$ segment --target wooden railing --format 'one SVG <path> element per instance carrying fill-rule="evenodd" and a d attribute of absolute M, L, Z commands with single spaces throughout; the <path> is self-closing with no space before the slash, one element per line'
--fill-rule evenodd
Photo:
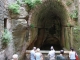
<path fill-rule="evenodd" d="M 49 51 L 43 50 L 39 51 L 43 54 L 48 54 Z M 29 54 L 31 50 L 26 50 L 26 54 Z M 64 51 L 64 54 L 69 54 L 69 51 Z M 56 54 L 60 54 L 60 51 L 55 51 Z"/>

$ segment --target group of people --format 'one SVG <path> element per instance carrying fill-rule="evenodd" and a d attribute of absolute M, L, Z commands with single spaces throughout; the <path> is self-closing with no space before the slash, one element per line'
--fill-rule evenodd
<path fill-rule="evenodd" d="M 37 48 L 35 47 L 34 46 L 30 53 L 30 59 L 33 60 L 43 60 L 42 53 L 41 53 L 39 48 L 35 49 Z"/>
<path fill-rule="evenodd" d="M 55 56 L 55 51 L 52 45 L 51 48 L 49 49 L 51 49 L 48 53 L 49 60 L 68 60 L 68 57 L 66 57 L 65 58 L 64 51 L 65 50 L 60 50 L 60 54 Z M 39 48 L 35 49 L 37 48 L 35 47 L 34 46 L 30 53 L 30 60 L 44 60 L 43 57 L 42 53 L 41 53 Z M 69 56 L 69 59 L 70 60 L 76 60 L 75 54 L 76 55 L 78 56 L 76 52 L 75 52 L 73 48 L 71 48 L 71 51 L 70 51 L 68 56 Z"/>
<path fill-rule="evenodd" d="M 64 50 L 60 50 L 60 54 L 55 56 L 55 51 L 53 47 L 52 45 L 51 48 L 49 49 L 52 49 L 48 52 L 48 56 L 49 60 L 80 60 L 79 59 L 75 57 L 78 56 L 76 52 L 75 52 L 73 48 L 71 48 L 71 52 L 70 50 L 69 54 L 67 58 L 64 54 Z M 43 57 L 42 53 L 40 52 L 40 48 L 35 49 L 37 48 L 36 47 L 32 47 L 34 48 L 30 51 L 30 60 L 44 60 Z M 11 57 L 14 58 L 11 60 L 18 60 L 18 56 L 19 55 L 15 54 Z M 68 58 L 69 56 L 69 59 Z"/>

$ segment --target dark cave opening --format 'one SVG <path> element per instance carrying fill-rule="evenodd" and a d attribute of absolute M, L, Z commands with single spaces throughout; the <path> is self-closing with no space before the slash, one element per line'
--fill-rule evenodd
<path fill-rule="evenodd" d="M 50 50 L 50 47 L 53 46 L 55 50 L 59 50 L 64 49 L 59 45 L 61 44 L 46 44 L 42 45 L 40 49 L 43 50 Z"/>
<path fill-rule="evenodd" d="M 60 36 L 56 34 L 60 34 L 55 32 L 61 32 L 56 30 L 56 26 L 54 25 L 53 25 L 48 29 L 47 36 L 46 36 L 44 41 L 40 48 L 42 50 L 50 50 L 50 47 L 53 46 L 55 50 L 59 50 L 63 49 L 60 43 L 60 40 L 58 36 Z"/>
<path fill-rule="evenodd" d="M 42 24 L 42 26 L 40 26 L 44 28 L 38 28 L 38 35 L 37 39 L 34 44 L 34 46 L 38 47 L 42 50 L 50 50 L 50 47 L 53 46 L 55 50 L 60 50 L 64 47 L 61 46 L 61 41 L 60 43 L 61 39 L 61 33 L 62 35 L 61 30 L 62 28 L 61 23 L 62 22 L 58 22 L 60 21 L 56 19 L 56 21 L 54 18 L 50 20 L 47 20 L 47 22 Z M 50 24 L 48 26 L 47 23 L 48 23 L 50 22 Z M 45 19 L 45 21 L 46 21 L 46 20 Z"/>

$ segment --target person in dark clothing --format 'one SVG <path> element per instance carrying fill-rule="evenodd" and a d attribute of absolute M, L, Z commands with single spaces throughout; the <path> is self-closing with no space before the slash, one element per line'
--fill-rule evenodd
<path fill-rule="evenodd" d="M 64 56 L 64 50 L 61 50 L 60 53 L 61 54 L 56 56 L 56 60 L 67 60 Z"/>

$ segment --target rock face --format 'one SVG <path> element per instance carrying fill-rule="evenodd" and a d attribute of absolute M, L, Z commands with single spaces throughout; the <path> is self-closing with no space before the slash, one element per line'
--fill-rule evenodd
<path fill-rule="evenodd" d="M 24 41 L 25 42 L 25 44 L 28 39 L 29 33 L 27 27 L 28 27 L 27 24 L 28 26 L 27 22 L 27 18 L 26 18 L 28 15 L 28 11 L 27 13 L 26 9 L 24 5 L 20 7 L 20 12 L 16 17 L 16 14 L 13 15 L 12 13 L 11 17 L 12 25 L 11 24 L 12 28 L 13 41 L 15 50 L 15 54 L 16 52 L 19 56 L 23 55 L 21 53 L 23 49 L 24 45 Z M 26 50 L 26 49 L 25 48 L 25 50 Z"/>
<path fill-rule="evenodd" d="M 13 22 L 12 23 L 13 31 L 12 29 L 13 33 L 12 31 L 13 37 L 15 48 L 16 51 L 20 51 L 22 45 L 24 40 L 25 40 L 26 34 L 27 28 L 26 30 L 27 24 L 27 23 L 25 19 L 20 19 L 16 20 L 12 20 Z"/>
<path fill-rule="evenodd" d="M 44 27 L 42 26 L 46 26 L 44 28 L 48 28 L 53 24 L 50 20 L 51 16 L 52 18 L 52 19 L 57 16 L 58 15 L 61 19 L 60 15 L 62 14 L 59 15 L 58 13 L 60 10 L 58 11 L 58 8 L 57 10 L 58 12 L 57 13 L 56 10 L 53 9 L 53 10 L 50 11 L 50 9 L 46 10 L 45 9 L 46 6 L 47 9 L 49 7 L 51 6 L 49 6 L 45 5 L 44 9 L 42 11 L 42 7 L 41 9 L 40 6 L 38 10 L 35 10 L 34 14 L 32 11 L 31 14 L 32 12 L 32 16 L 30 16 L 26 10 L 27 9 L 23 4 L 20 8 L 20 12 L 19 15 L 13 14 L 7 15 L 8 13 L 4 7 L 3 0 L 0 0 L 0 32 L 1 30 L 0 35 L 0 50 L 1 48 L 1 39 L 2 33 L 4 29 L 4 23 L 5 25 L 4 20 L 7 16 L 8 20 L 8 25 L 7 23 L 8 27 L 9 29 L 10 27 L 10 32 L 12 33 L 13 37 L 13 38 L 10 42 L 8 47 L 6 47 L 5 52 L 5 53 L 0 54 L 0 58 L 2 58 L 0 60 L 4 60 L 5 56 L 6 53 L 6 57 L 9 59 L 11 59 L 13 54 L 13 53 L 17 53 L 19 56 L 23 47 L 24 50 L 24 42 L 28 44 L 29 40 L 27 43 L 27 41 L 29 37 L 31 43 L 32 40 L 36 40 L 37 38 L 37 42 L 34 44 L 32 45 L 36 45 L 36 43 L 40 46 L 42 42 L 41 43 L 41 39 L 42 41 L 45 40 L 46 32 L 47 29 L 42 30 L 42 32 L 40 32 L 40 29 L 44 29 L 42 28 Z M 58 43 L 59 39 L 58 39 L 54 36 L 55 37 L 51 36 L 53 37 L 50 36 L 50 38 L 48 38 L 49 36 L 49 34 L 47 38 L 46 40 L 41 47 L 42 47 L 43 50 L 43 46 L 44 48 L 46 44 L 53 44 Z M 35 24 L 33 25 L 37 28 L 33 28 L 29 30 L 28 28 L 27 30 L 28 24 L 28 22 L 31 24 Z M 7 0 L 7 3 L 12 3 L 16 1 L 17 0 Z M 73 6 L 72 4 L 70 8 L 69 6 L 70 10 L 71 12 L 73 7 L 75 10 L 74 6 L 75 5 L 73 2 Z M 28 19 L 25 18 L 29 15 L 29 19 Z M 37 37 L 39 34 L 40 33 L 42 34 L 38 37 Z M 67 0 L 63 1 L 65 2 L 66 5 Z M 53 11 L 54 10 L 55 14 L 52 13 Z M 46 20 L 47 20 L 48 17 L 48 19 L 47 23 Z M 55 16 L 56 13 L 58 14 Z M 45 25 L 44 24 L 45 22 L 46 22 L 46 23 Z M 56 6 L 55 4 L 54 8 Z M 63 15 L 62 18 L 64 18 Z M 38 21 L 39 18 L 40 21 Z M 40 25 L 41 24 L 41 26 L 37 26 Z M 50 2 L 49 4 L 51 5 Z M 53 7 L 53 4 L 52 6 L 51 7 Z M 45 18 L 45 21 L 43 21 L 44 20 Z M 54 17 L 52 16 L 54 15 Z M 26 20 L 30 20 L 28 21 Z M 44 33 L 45 35 L 43 35 Z M 44 37 L 45 37 L 44 39 L 43 37 Z M 39 43 L 40 42 L 40 45 Z"/>
<path fill-rule="evenodd" d="M 2 33 L 4 30 L 3 31 L 4 27 L 4 12 L 3 14 L 4 10 L 3 12 L 4 8 L 4 5 L 2 0 L 0 0 L 0 50 L 1 48 L 1 39 Z"/>
<path fill-rule="evenodd" d="M 27 21 L 24 19 L 29 14 L 26 11 L 24 7 L 20 7 L 20 14 L 18 15 L 18 17 L 16 15 L 14 16 L 12 14 L 10 17 L 6 9 L 5 9 L 5 6 L 4 3 L 3 3 L 4 1 L 0 0 L 0 30 L 1 32 L 0 32 L 0 51 L 1 51 L 2 46 L 1 46 L 1 37 L 3 32 L 4 32 L 4 28 L 6 26 L 12 34 L 13 36 L 13 38 L 5 49 L 5 52 L 2 53 L 0 52 L 0 60 L 5 60 L 5 57 L 6 59 L 11 59 L 14 52 L 15 53 L 18 52 L 19 54 L 20 50 L 21 50 L 23 43 L 24 40 L 27 40 L 25 38 L 26 37 L 27 33 L 26 33 L 27 29 L 26 28 L 27 27 Z M 12 4 L 12 0 L 9 0 L 4 2 L 10 3 L 10 1 L 11 1 Z M 13 18 L 13 19 L 10 19 L 10 18 Z M 13 17 L 11 17 L 12 15 Z M 15 19 L 17 17 L 17 19 Z M 8 19 L 6 20 L 6 18 Z M 20 20 L 19 18 L 21 18 Z M 6 21 L 4 21 L 5 19 Z M 16 17 L 15 16 L 16 16 Z"/>
<path fill-rule="evenodd" d="M 4 14 L 5 10 L 5 9 L 4 5 L 3 0 L 0 0 L 0 60 L 4 60 L 4 52 L 1 51 L 2 45 L 1 46 L 1 41 L 2 39 L 1 38 L 4 31 L 4 19 L 5 13 Z"/>

